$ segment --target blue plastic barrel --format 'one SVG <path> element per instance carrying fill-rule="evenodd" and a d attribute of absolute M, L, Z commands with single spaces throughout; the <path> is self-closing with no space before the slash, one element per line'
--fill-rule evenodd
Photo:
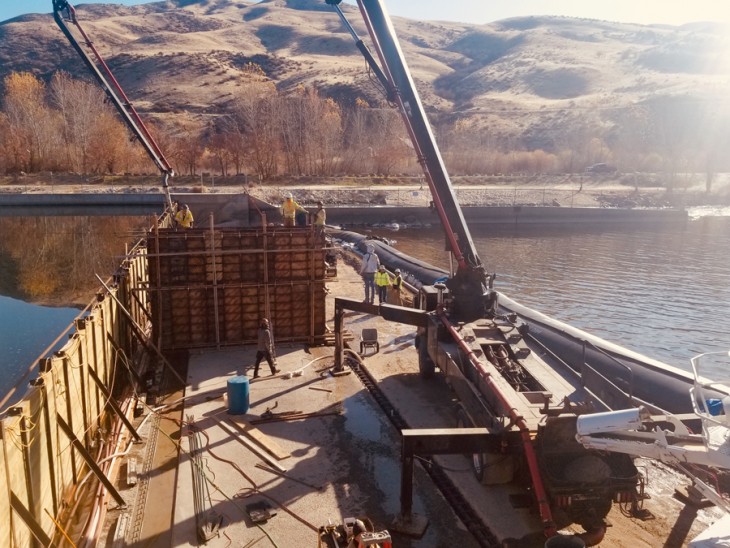
<path fill-rule="evenodd" d="M 711 416 L 719 416 L 724 412 L 722 400 L 713 398 L 706 400 L 707 408 Z"/>
<path fill-rule="evenodd" d="M 228 408 L 228 413 L 233 415 L 246 414 L 249 409 L 249 378 L 246 375 L 231 377 L 227 382 Z"/>

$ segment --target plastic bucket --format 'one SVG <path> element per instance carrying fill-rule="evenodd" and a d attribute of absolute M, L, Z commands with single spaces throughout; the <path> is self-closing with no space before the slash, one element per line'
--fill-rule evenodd
<path fill-rule="evenodd" d="M 246 376 L 235 376 L 227 381 L 228 413 L 235 415 L 248 413 L 249 408 L 249 378 Z"/>
<path fill-rule="evenodd" d="M 561 535 L 559 534 L 552 537 L 548 538 L 544 545 L 547 548 L 585 548 L 585 542 L 579 537 L 572 535 Z"/>

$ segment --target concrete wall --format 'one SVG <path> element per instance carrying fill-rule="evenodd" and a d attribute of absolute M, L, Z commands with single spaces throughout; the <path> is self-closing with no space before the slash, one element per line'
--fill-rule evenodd
<path fill-rule="evenodd" d="M 163 212 L 164 196 L 160 194 L 0 194 L 0 215 L 139 215 Z M 670 209 L 656 210 L 631 209 L 505 206 L 507 207 L 462 207 L 463 216 L 470 225 L 494 223 L 547 223 L 683 221 L 687 219 L 687 211 Z M 212 213 L 216 225 L 243 226 L 261 226 L 261 212 L 266 214 L 267 222 L 276 223 L 281 221 L 278 205 L 271 205 L 241 193 L 216 194 L 196 193 L 174 193 L 172 199 L 189 205 L 196 220 L 196 226 L 207 226 Z M 391 223 L 406 224 L 439 224 L 438 215 L 426 207 L 378 206 L 330 206 L 326 206 L 328 223 L 337 225 L 356 226 Z"/>
<path fill-rule="evenodd" d="M 516 207 L 463 207 L 462 211 L 466 222 L 470 225 L 500 223 L 567 223 L 604 222 L 608 223 L 623 222 L 672 222 L 687 220 L 686 210 L 650 210 L 628 209 L 590 208 L 533 207 Z M 418 224 L 427 224 L 438 225 L 440 221 L 436 212 L 424 207 L 411 207 L 368 206 L 370 207 L 327 207 L 327 219 L 329 224 L 351 226 L 393 223 L 409 225 Z"/>

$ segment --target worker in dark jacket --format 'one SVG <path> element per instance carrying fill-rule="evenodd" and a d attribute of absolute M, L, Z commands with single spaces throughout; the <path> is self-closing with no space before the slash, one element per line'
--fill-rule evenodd
<path fill-rule="evenodd" d="M 258 332 L 257 351 L 253 378 L 257 378 L 258 374 L 259 366 L 262 360 L 266 359 L 269 365 L 272 375 L 280 372 L 280 370 L 274 367 L 274 358 L 275 352 L 273 338 L 270 329 L 269 320 L 265 318 L 261 320 Z"/>

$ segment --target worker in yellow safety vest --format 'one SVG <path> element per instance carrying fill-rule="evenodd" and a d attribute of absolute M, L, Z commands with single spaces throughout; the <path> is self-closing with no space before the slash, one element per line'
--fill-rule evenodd
<path fill-rule="evenodd" d="M 291 227 L 295 226 L 295 220 L 297 211 L 307 213 L 307 210 L 298 204 L 293 198 L 292 194 L 289 193 L 281 208 L 285 227 Z"/>
<path fill-rule="evenodd" d="M 395 269 L 395 278 L 392 283 L 391 303 L 402 307 L 402 295 L 401 297 L 402 283 L 403 283 L 401 271 L 400 269 Z"/>
<path fill-rule="evenodd" d="M 180 210 L 176 213 L 174 218 L 176 225 L 188 229 L 193 227 L 194 220 L 193 215 L 189 208 L 188 204 L 184 204 Z"/>
<path fill-rule="evenodd" d="M 315 230 L 316 234 L 320 236 L 324 234 L 326 222 L 326 212 L 323 206 L 323 202 L 319 201 L 317 203 L 318 208 L 313 215 Z"/>
<path fill-rule="evenodd" d="M 391 279 L 389 274 L 387 273 L 384 265 L 380 265 L 377 272 L 375 273 L 375 277 L 374 279 L 377 290 L 379 300 L 379 304 L 383 304 L 386 300 L 387 296 L 387 289 L 391 284 Z"/>

